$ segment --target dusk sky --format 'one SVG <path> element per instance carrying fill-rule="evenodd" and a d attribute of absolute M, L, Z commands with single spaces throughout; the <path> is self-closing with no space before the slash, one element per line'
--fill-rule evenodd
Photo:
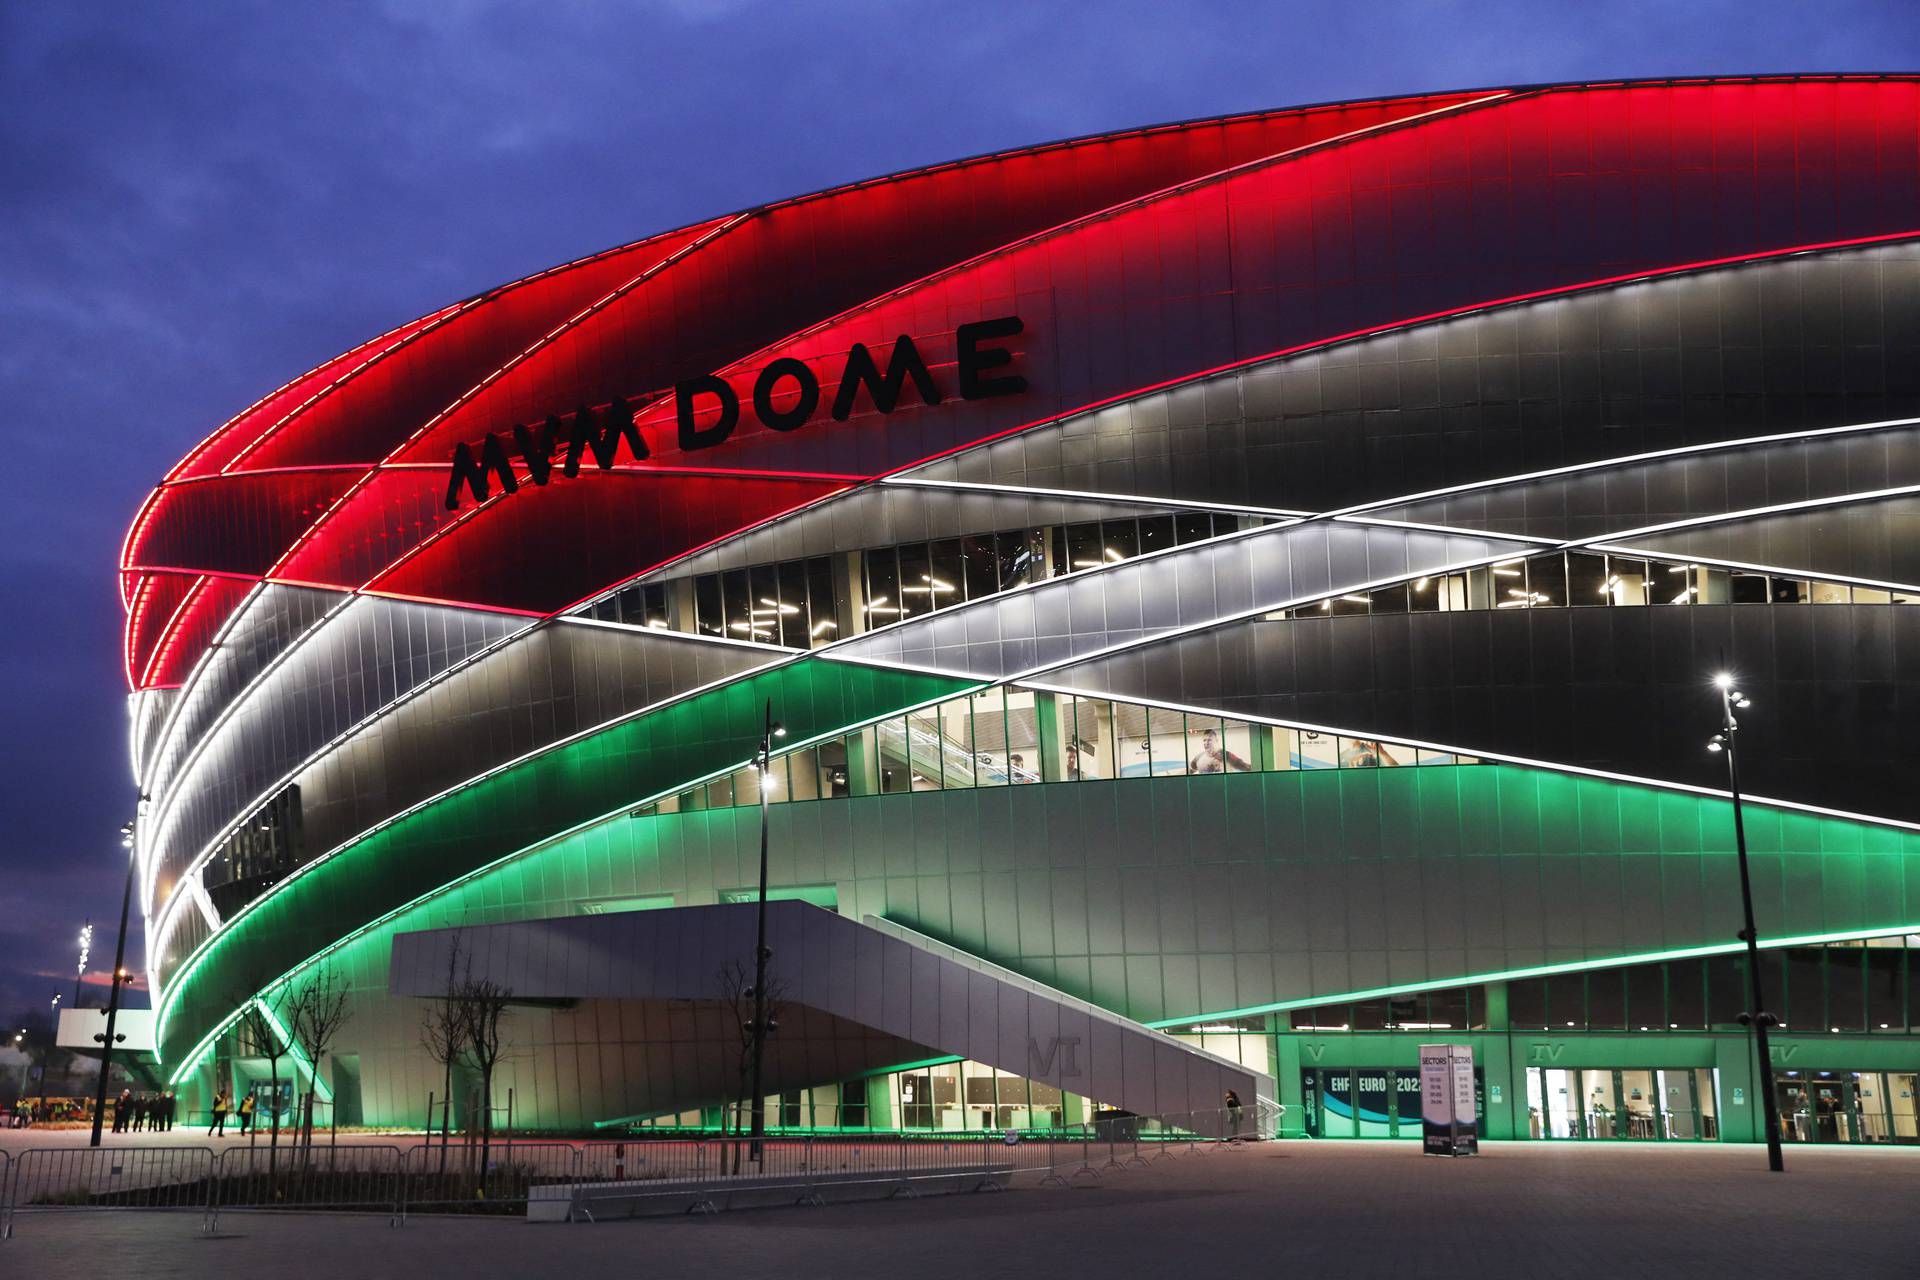
<path fill-rule="evenodd" d="M 127 522 L 152 484 L 215 425 L 300 370 L 408 318 L 557 262 L 716 213 L 880 173 L 1046 139 L 1167 120 L 1370 95 L 1539 81 L 1733 72 L 1920 70 L 1920 19 L 1911 0 L 1606 3 L 1026 3 L 483 2 L 289 5 L 9 0 L 0 11 L 0 379 L 14 479 L 0 512 L 1 650 L 11 690 L 0 775 L 0 1013 L 71 989 L 74 935 L 84 917 L 97 922 L 96 967 L 110 964 L 123 863 L 116 831 L 133 813 L 114 566 Z"/>

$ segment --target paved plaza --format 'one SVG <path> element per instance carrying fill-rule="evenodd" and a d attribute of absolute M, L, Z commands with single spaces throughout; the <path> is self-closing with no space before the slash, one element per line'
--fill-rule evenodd
<path fill-rule="evenodd" d="M 0 1245 L 0 1270 L 19 1275 L 47 1274 L 106 1258 L 142 1277 L 241 1274 L 261 1278 L 314 1275 L 524 1274 L 531 1269 L 777 1280 L 815 1276 L 1034 1277 L 1170 1276 L 1250 1268 L 1313 1277 L 1689 1278 L 1911 1277 L 1920 1258 L 1920 1151 L 1900 1149 L 1789 1149 L 1789 1174 L 1769 1176 L 1759 1147 L 1490 1144 L 1477 1160 L 1425 1159 L 1406 1143 L 1277 1143 L 1163 1161 L 1069 1190 L 1024 1187 L 1010 1193 L 734 1213 L 713 1217 L 537 1227 L 517 1220 L 414 1218 L 399 1230 L 372 1216 L 226 1214 L 217 1237 L 200 1235 L 198 1214 L 98 1213 L 23 1217 L 15 1239 Z"/>

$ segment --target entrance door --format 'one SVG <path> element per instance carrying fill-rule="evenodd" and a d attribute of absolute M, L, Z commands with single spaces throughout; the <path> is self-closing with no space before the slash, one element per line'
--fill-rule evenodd
<path fill-rule="evenodd" d="M 1892 1136 L 1895 1141 L 1920 1142 L 1920 1076 L 1912 1072 L 1891 1072 L 1886 1074 L 1886 1096 Z"/>
<path fill-rule="evenodd" d="M 1584 1137 L 1579 1089 L 1579 1073 L 1562 1069 L 1534 1067 L 1527 1070 L 1530 1136 L 1549 1139 L 1566 1139 Z"/>
<path fill-rule="evenodd" d="M 1891 1130 L 1885 1074 L 1878 1072 L 1863 1072 L 1854 1074 L 1855 1109 L 1858 1121 L 1858 1136 L 1861 1141 L 1882 1143 L 1891 1141 Z"/>
<path fill-rule="evenodd" d="M 1647 1070 L 1624 1070 L 1615 1073 L 1615 1095 L 1619 1101 L 1617 1137 L 1652 1141 L 1665 1135 L 1660 1108 L 1660 1093 L 1656 1088 L 1655 1073 Z"/>

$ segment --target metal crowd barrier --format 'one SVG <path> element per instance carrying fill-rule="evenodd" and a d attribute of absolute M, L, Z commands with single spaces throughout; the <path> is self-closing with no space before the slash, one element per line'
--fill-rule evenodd
<path fill-rule="evenodd" d="M 11 1236 L 18 1214 L 125 1209 L 200 1210 L 210 1231 L 223 1211 L 294 1209 L 385 1213 L 396 1226 L 413 1210 L 503 1212 L 536 1202 L 591 1220 L 596 1210 L 637 1212 L 643 1202 L 676 1199 L 685 1212 L 711 1212 L 738 1199 L 819 1205 L 833 1187 L 885 1185 L 889 1196 L 914 1197 L 917 1186 L 941 1180 L 969 1191 L 995 1190 L 1029 1176 L 1040 1186 L 1071 1186 L 1191 1153 L 1229 1151 L 1273 1134 L 1279 1114 L 1218 1109 L 1159 1116 L 1106 1113 L 1086 1122 L 1045 1131 L 958 1136 L 887 1134 L 764 1138 L 756 1162 L 749 1138 L 602 1140 L 581 1144 L 503 1139 L 489 1144 L 483 1159 L 479 1143 L 417 1145 L 233 1146 L 217 1154 L 203 1147 L 29 1149 L 12 1158 L 0 1151 L 0 1238 Z"/>
<path fill-rule="evenodd" d="M 213 1152 L 201 1147 L 86 1148 L 27 1149 L 13 1163 L 12 1174 L 0 1212 L 0 1238 L 10 1238 L 20 1214 L 96 1211 L 114 1209 L 207 1211 L 214 1167 Z"/>

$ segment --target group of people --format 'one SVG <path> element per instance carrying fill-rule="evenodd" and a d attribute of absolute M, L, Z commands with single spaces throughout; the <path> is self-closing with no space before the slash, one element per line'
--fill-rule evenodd
<path fill-rule="evenodd" d="M 209 1136 L 224 1135 L 225 1126 L 229 1113 L 234 1113 L 237 1117 L 240 1135 L 248 1134 L 255 1114 L 256 1102 L 255 1095 L 251 1091 L 243 1095 L 236 1112 L 230 1092 L 222 1089 L 216 1095 L 212 1105 L 212 1120 L 208 1132 Z"/>
<path fill-rule="evenodd" d="M 112 1132 L 116 1134 L 142 1131 L 159 1132 L 172 1130 L 177 1113 L 177 1100 L 171 1089 L 160 1094 L 148 1093 L 135 1094 L 131 1089 L 123 1089 L 112 1104 Z"/>

